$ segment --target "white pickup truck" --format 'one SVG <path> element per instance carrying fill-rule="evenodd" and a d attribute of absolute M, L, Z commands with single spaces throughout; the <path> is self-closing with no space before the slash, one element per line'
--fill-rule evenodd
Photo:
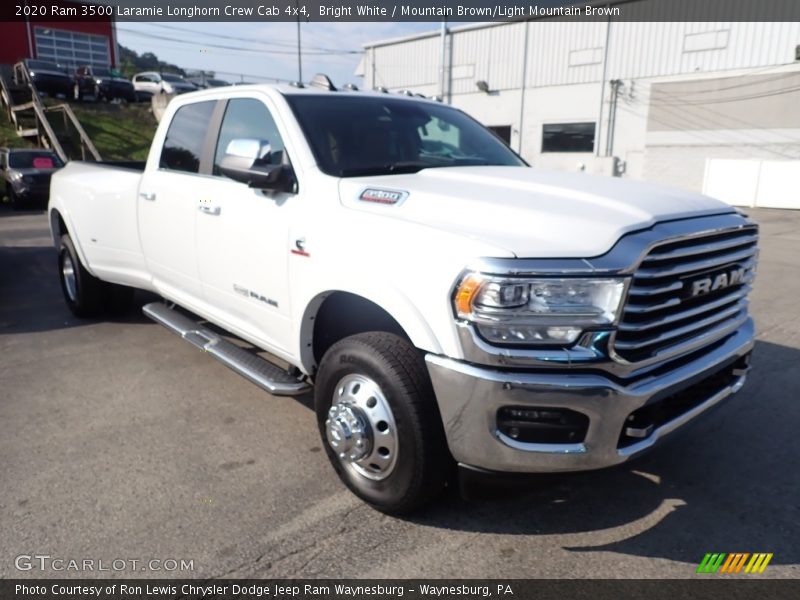
<path fill-rule="evenodd" d="M 313 389 L 318 425 L 329 459 L 343 482 L 362 499 L 385 512 L 408 511 L 435 497 L 455 471 L 453 465 L 488 472 L 546 472 L 596 469 L 625 462 L 742 387 L 755 337 L 747 299 L 757 260 L 757 226 L 733 208 L 707 197 L 648 184 L 577 174 L 542 172 L 529 166 L 483 126 L 456 108 L 408 95 L 335 90 L 332 85 L 306 88 L 259 85 L 212 89 L 178 96 L 168 105 L 145 165 L 71 162 L 52 179 L 49 216 L 66 303 L 77 316 L 94 316 L 107 308 L 125 306 L 135 287 L 157 293 L 166 301 L 145 305 L 145 313 L 273 394 L 300 395 Z M 243 339 L 260 353 L 243 348 Z"/>

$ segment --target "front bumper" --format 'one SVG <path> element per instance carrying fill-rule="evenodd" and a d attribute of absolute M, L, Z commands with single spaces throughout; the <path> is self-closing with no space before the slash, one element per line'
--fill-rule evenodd
<path fill-rule="evenodd" d="M 450 451 L 458 462 L 472 467 L 503 472 L 549 472 L 590 470 L 620 464 L 652 447 L 662 438 L 737 392 L 744 383 L 749 355 L 754 345 L 754 326 L 750 318 L 721 343 L 698 358 L 667 371 L 649 375 L 628 384 L 620 383 L 602 374 L 570 372 L 568 367 L 561 371 L 501 370 L 478 366 L 431 354 L 425 357 L 444 425 Z M 586 415 L 589 419 L 588 431 L 581 442 L 553 444 L 520 442 L 502 433 L 497 424 L 498 410 L 507 406 L 567 409 Z M 690 404 L 683 403 L 684 410 L 648 429 L 648 434 L 637 441 L 623 440 L 625 429 L 635 411 L 689 393 L 694 388 L 709 392 Z M 722 382 L 709 387 L 709 382 Z"/>
<path fill-rule="evenodd" d="M 45 183 L 25 183 L 12 185 L 12 188 L 19 199 L 28 200 L 35 201 L 48 199 L 49 195 L 49 181 Z"/>

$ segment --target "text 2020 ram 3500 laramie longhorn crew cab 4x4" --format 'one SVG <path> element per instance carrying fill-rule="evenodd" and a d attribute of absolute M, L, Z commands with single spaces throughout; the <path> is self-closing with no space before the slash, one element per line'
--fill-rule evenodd
<path fill-rule="evenodd" d="M 467 114 L 436 102 L 401 95 L 258 85 L 202 91 L 173 98 L 160 124 L 146 165 L 70 163 L 53 177 L 49 213 L 66 302 L 77 316 L 91 316 L 110 303 L 125 303 L 134 287 L 158 292 L 168 302 L 145 305 L 145 313 L 274 394 L 305 394 L 313 381 L 318 425 L 328 456 L 343 482 L 362 499 L 387 512 L 407 511 L 434 497 L 444 486 L 454 461 L 473 469 L 497 472 L 545 472 L 593 469 L 621 463 L 653 446 L 664 436 L 741 389 L 755 333 L 746 303 L 757 259 L 757 226 L 732 208 L 710 198 L 643 183 L 535 170 Z M 250 353 L 196 320 L 189 312 L 289 363 L 289 370 Z"/>

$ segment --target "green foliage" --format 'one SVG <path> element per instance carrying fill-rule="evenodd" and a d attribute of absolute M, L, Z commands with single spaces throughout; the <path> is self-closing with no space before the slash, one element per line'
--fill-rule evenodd
<path fill-rule="evenodd" d="M 145 160 L 147 156 L 157 125 L 148 102 L 139 104 L 100 104 L 72 105 L 73 109 L 82 125 L 104 160 Z"/>
<path fill-rule="evenodd" d="M 125 77 L 130 78 L 136 73 L 144 71 L 154 71 L 172 73 L 178 74 L 182 76 L 186 75 L 183 69 L 173 64 L 164 62 L 158 59 L 156 55 L 150 52 L 146 52 L 140 55 L 136 52 L 124 46 L 119 45 L 119 64 L 118 69 L 122 72 Z"/>
<path fill-rule="evenodd" d="M 0 147 L 30 147 L 33 146 L 24 139 L 17 136 L 10 119 L 9 121 L 4 114 L 0 118 Z"/>
<path fill-rule="evenodd" d="M 150 103 L 132 104 L 82 104 L 72 103 L 73 110 L 90 138 L 97 148 L 103 160 L 129 160 L 140 161 L 146 159 L 157 124 L 150 108 Z M 3 115 L 0 119 L 0 147 L 34 147 L 35 143 L 17 136 L 10 121 Z"/>

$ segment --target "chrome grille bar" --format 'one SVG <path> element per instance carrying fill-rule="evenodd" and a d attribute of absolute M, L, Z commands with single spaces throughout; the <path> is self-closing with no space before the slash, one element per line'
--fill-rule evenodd
<path fill-rule="evenodd" d="M 723 250 L 728 250 L 748 245 L 755 245 L 757 241 L 757 235 L 748 235 L 725 240 L 660 252 L 655 252 L 649 255 L 643 262 L 648 263 L 700 255 Z"/>
<path fill-rule="evenodd" d="M 636 273 L 636 278 L 649 278 L 647 279 L 670 277 L 687 274 L 693 272 L 711 269 L 733 263 L 742 261 L 746 261 L 756 256 L 757 252 L 756 248 L 749 248 L 747 249 L 729 253 L 713 258 L 688 262 L 665 269 L 657 266 L 640 268 Z"/>
<path fill-rule="evenodd" d="M 621 323 L 619 327 L 619 331 L 641 331 L 670 324 L 701 315 L 712 310 L 721 308 L 733 302 L 739 301 L 745 298 L 752 289 L 748 286 L 743 286 L 735 291 L 725 295 L 718 299 L 708 303 L 704 303 L 696 307 L 674 313 L 641 323 L 634 324 L 626 323 Z"/>

